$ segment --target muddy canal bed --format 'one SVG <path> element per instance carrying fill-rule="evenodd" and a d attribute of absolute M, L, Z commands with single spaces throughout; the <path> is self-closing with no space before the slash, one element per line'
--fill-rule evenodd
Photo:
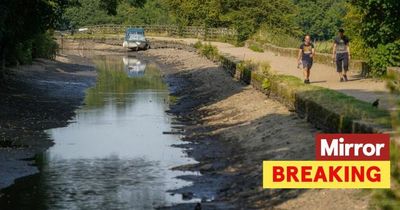
<path fill-rule="evenodd" d="M 67 127 L 46 130 L 46 135 L 55 141 L 55 145 L 38 157 L 36 161 L 41 173 L 18 180 L 13 186 L 3 191 L 0 206 L 6 209 L 151 209 L 155 208 L 181 210 L 194 209 L 195 203 L 201 201 L 202 209 L 307 209 L 310 205 L 326 209 L 347 209 L 353 205 L 366 210 L 369 197 L 356 190 L 300 190 L 296 189 L 274 190 L 262 188 L 262 160 L 311 160 L 315 155 L 314 134 L 319 131 L 278 102 L 255 90 L 236 81 L 216 63 L 212 62 L 192 51 L 175 49 L 152 49 L 144 52 L 130 53 L 119 56 L 110 56 L 110 52 L 101 52 L 107 56 L 97 57 L 96 63 L 98 75 L 97 83 L 86 92 L 85 105 L 76 111 L 76 116 Z"/>
<path fill-rule="evenodd" d="M 180 138 L 181 127 L 171 114 L 166 113 L 172 100 L 167 87 L 161 76 L 160 71 L 155 64 L 148 61 L 143 61 L 133 56 L 121 55 L 106 55 L 93 57 L 98 74 L 95 86 L 87 90 L 83 106 L 76 111 L 76 115 L 68 126 L 47 130 L 46 134 L 56 143 L 43 154 L 37 155 L 36 163 L 40 171 L 38 174 L 18 180 L 15 185 L 3 191 L 0 206 L 5 209 L 151 209 L 162 206 L 170 206 L 174 204 L 200 201 L 190 196 L 169 192 L 176 189 L 191 185 L 190 181 L 177 178 L 179 176 L 199 176 L 199 172 L 186 172 L 170 169 L 185 164 L 197 163 L 191 158 L 178 146 L 183 144 Z"/>

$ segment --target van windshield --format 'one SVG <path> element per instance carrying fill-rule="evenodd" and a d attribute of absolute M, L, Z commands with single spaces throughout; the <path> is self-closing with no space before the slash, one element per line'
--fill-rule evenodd
<path fill-rule="evenodd" d="M 143 33 L 137 32 L 130 32 L 132 33 L 128 33 L 126 36 L 126 40 L 129 41 L 145 41 L 145 38 Z"/>

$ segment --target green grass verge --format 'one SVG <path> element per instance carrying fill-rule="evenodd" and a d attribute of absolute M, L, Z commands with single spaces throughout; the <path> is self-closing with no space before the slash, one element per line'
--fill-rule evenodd
<path fill-rule="evenodd" d="M 288 75 L 278 75 L 271 73 L 271 66 L 267 63 L 261 63 L 257 64 L 247 61 L 245 61 L 238 65 L 238 70 L 243 72 L 243 69 L 250 69 L 251 72 L 259 72 L 250 76 L 251 78 L 262 82 L 263 89 L 271 88 L 272 83 L 278 84 L 282 84 L 287 88 L 289 93 L 295 93 L 303 98 L 314 102 L 320 105 L 326 109 L 352 120 L 361 120 L 384 127 L 389 128 L 391 127 L 391 119 L 390 114 L 387 110 L 379 109 L 372 107 L 371 103 L 359 100 L 353 97 L 337 91 L 321 87 L 304 84 L 302 80 L 296 77 Z M 290 96 L 282 96 L 286 98 Z M 257 78 L 259 77 L 265 77 L 263 78 Z"/>
<path fill-rule="evenodd" d="M 252 51 L 259 52 L 264 52 L 264 50 L 259 44 L 253 43 L 251 44 L 250 44 L 248 48 L 252 50 Z"/>
<path fill-rule="evenodd" d="M 295 91 L 303 97 L 311 100 L 317 103 L 326 108 L 349 118 L 357 120 L 362 120 L 386 127 L 391 127 L 390 113 L 385 110 L 372 107 L 371 103 L 362 101 L 337 91 L 321 87 L 311 85 L 307 85 L 302 82 L 299 78 L 292 76 L 282 75 L 278 75 L 273 78 L 280 82 L 285 83 L 291 88 L 295 89 Z"/>

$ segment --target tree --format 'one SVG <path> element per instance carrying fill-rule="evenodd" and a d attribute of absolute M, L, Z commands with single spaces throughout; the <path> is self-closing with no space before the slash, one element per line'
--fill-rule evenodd
<path fill-rule="evenodd" d="M 57 21 L 57 11 L 60 11 L 61 6 L 65 3 L 65 0 L 14 0 L 12 1 L 1 1 L 0 4 L 0 52 L 2 65 L 1 66 L 3 70 L 6 63 L 13 63 L 32 59 L 35 55 L 33 50 L 35 42 L 39 35 L 44 34 L 49 29 L 53 28 Z"/>
<path fill-rule="evenodd" d="M 232 27 L 236 29 L 239 35 L 238 39 L 239 43 L 244 41 L 259 28 L 262 23 L 267 23 L 272 27 L 276 27 L 283 28 L 290 32 L 294 25 L 294 15 L 296 12 L 296 8 L 290 0 L 262 0 L 258 1 L 238 0 L 166 0 L 169 9 L 174 17 L 177 24 L 182 26 L 193 25 L 208 27 Z"/>
<path fill-rule="evenodd" d="M 304 34 L 306 33 L 310 34 L 314 38 L 324 40 L 328 40 L 332 39 L 335 35 L 338 29 L 343 26 L 343 18 L 346 13 L 346 5 L 345 0 L 316 0 L 307 0 L 303 1 L 294 1 L 299 9 L 299 13 L 296 18 L 296 22 L 302 30 Z"/>
<path fill-rule="evenodd" d="M 396 0 L 352 0 L 351 3 L 355 6 L 361 11 L 362 17 L 360 25 L 361 30 L 361 34 L 364 39 L 368 45 L 372 47 L 376 47 L 380 44 L 388 44 L 400 39 L 400 1 Z"/>

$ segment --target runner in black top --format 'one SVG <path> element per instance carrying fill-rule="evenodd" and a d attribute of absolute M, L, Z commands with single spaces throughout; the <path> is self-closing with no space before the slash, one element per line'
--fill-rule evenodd
<path fill-rule="evenodd" d="M 304 39 L 304 43 L 300 45 L 299 50 L 298 59 L 298 63 L 301 68 L 302 68 L 304 76 L 304 83 L 308 84 L 310 83 L 309 79 L 310 75 L 310 70 L 313 64 L 313 58 L 315 54 L 315 51 L 314 46 L 311 42 L 311 38 L 310 35 L 306 35 Z"/>
<path fill-rule="evenodd" d="M 336 67 L 340 77 L 340 82 L 347 81 L 347 73 L 349 65 L 350 55 L 349 40 L 344 34 L 344 30 L 340 28 L 339 32 L 339 36 L 334 39 L 333 48 L 333 53 L 332 57 L 334 61 L 335 63 L 336 61 Z"/>

